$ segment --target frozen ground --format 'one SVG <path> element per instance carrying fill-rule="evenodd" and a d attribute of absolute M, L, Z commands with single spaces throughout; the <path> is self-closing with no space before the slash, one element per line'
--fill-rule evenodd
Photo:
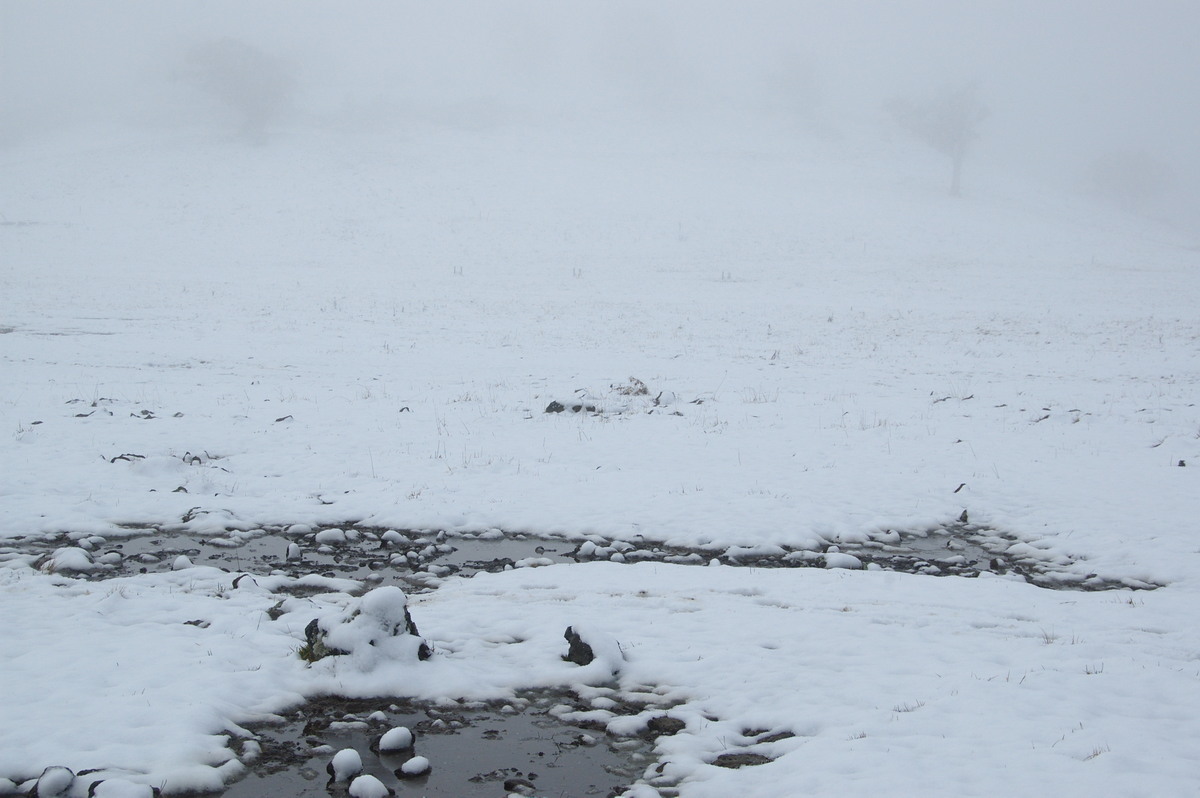
<path fill-rule="evenodd" d="M 222 734 L 317 691 L 494 697 L 528 686 L 605 684 L 610 671 L 560 662 L 567 624 L 596 627 L 619 643 L 618 688 L 665 693 L 689 728 L 659 745 L 684 798 L 733 794 L 1178 795 L 1195 791 L 1200 641 L 1193 622 L 1198 590 L 1200 260 L 1195 238 L 978 168 L 962 200 L 943 196 L 944 165 L 905 143 L 853 138 L 810 140 L 788 130 L 702 134 L 685 126 L 626 138 L 601 126 L 555 130 L 473 120 L 472 126 L 290 132 L 261 148 L 202 134 L 163 136 L 119 131 L 14 144 L 0 154 L 0 354 L 3 372 L 0 536 L 121 536 L 126 526 L 178 526 L 201 535 L 284 524 L 507 531 L 691 546 L 784 546 L 814 549 L 952 523 L 963 511 L 1069 570 L 1165 586 L 1155 591 L 1055 592 L 1000 578 L 943 578 L 874 572 L 607 564 L 564 565 L 452 580 L 413 601 L 412 615 L 437 652 L 428 662 L 305 664 L 294 656 L 309 618 L 355 601 L 341 593 L 299 601 L 273 621 L 277 577 L 232 587 L 233 575 L 202 567 L 92 583 L 39 572 L 14 555 L 1 575 L 5 689 L 0 776 L 28 779 L 48 767 L 127 769 L 131 781 L 210 789 L 239 772 Z M 751 728 L 794 730 L 796 737 L 767 746 L 774 763 L 730 771 L 705 765 Z M 551 401 L 595 407 L 597 412 L 544 413 Z"/>

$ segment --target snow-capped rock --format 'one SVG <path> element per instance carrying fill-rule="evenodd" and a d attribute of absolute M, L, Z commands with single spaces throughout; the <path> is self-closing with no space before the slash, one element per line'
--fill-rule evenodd
<path fill-rule="evenodd" d="M 362 771 L 362 762 L 360 754 L 354 749 L 346 748 L 337 752 L 327 766 L 327 771 L 330 775 L 333 782 L 345 782 Z"/>
<path fill-rule="evenodd" d="M 426 757 L 417 755 L 412 757 L 408 760 L 396 771 L 396 775 L 401 778 L 417 778 L 425 775 L 431 771 L 431 763 Z"/>
<path fill-rule="evenodd" d="M 75 774 L 71 769 L 61 766 L 51 766 L 46 768 L 37 780 L 33 788 L 29 794 L 35 798 L 55 798 L 66 795 L 74 783 L 76 778 Z"/>
<path fill-rule="evenodd" d="M 378 749 L 381 753 L 388 752 L 407 750 L 412 748 L 414 744 L 414 736 L 409 728 L 401 726 L 393 728 L 384 734 L 382 736 L 378 742 Z"/>
<path fill-rule="evenodd" d="M 377 777 L 367 774 L 356 777 L 351 783 L 348 791 L 351 798 L 384 798 L 393 794 L 392 790 L 385 785 Z"/>

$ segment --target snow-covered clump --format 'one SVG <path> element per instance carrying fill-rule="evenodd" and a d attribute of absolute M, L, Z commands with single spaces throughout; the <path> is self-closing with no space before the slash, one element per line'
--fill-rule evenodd
<path fill-rule="evenodd" d="M 40 798 L 51 798 L 67 794 L 74 783 L 76 778 L 75 773 L 67 767 L 57 766 L 52 766 L 46 768 L 36 782 L 32 792 Z"/>
<path fill-rule="evenodd" d="M 352 798 L 383 798 L 392 794 L 391 790 L 376 777 L 368 774 L 357 776 L 350 785 L 348 792 Z"/>
<path fill-rule="evenodd" d="M 152 798 L 155 794 L 154 789 L 146 784 L 140 784 L 119 779 L 106 779 L 92 783 L 89 787 L 89 795 L 93 798 Z"/>
<path fill-rule="evenodd" d="M 327 771 L 335 782 L 346 781 L 362 771 L 362 762 L 360 754 L 354 749 L 346 748 L 337 752 L 327 766 Z"/>
<path fill-rule="evenodd" d="M 405 750 L 411 749 L 414 744 L 414 736 L 410 729 L 402 726 L 391 729 L 380 738 L 377 749 L 381 752 L 387 752 Z"/>
<path fill-rule="evenodd" d="M 58 549 L 42 561 L 39 565 L 39 569 L 47 573 L 72 572 L 89 572 L 106 567 L 94 561 L 92 555 L 87 550 L 77 547 L 64 547 Z"/>
<path fill-rule="evenodd" d="M 334 528 L 319 531 L 314 537 L 315 542 L 321 544 L 344 544 L 347 540 L 346 534 L 342 529 Z"/>
<path fill-rule="evenodd" d="M 674 392 L 649 388 L 643 381 L 631 376 L 626 382 L 613 384 L 605 391 L 598 393 L 586 388 L 578 389 L 572 392 L 555 395 L 544 408 L 544 413 L 577 413 L 601 415 L 617 415 L 639 413 L 651 413 L 679 403 L 679 398 Z"/>
<path fill-rule="evenodd" d="M 431 764 L 428 758 L 421 756 L 414 756 L 409 759 L 396 771 L 396 775 L 402 778 L 415 778 L 426 775 L 431 769 Z"/>
<path fill-rule="evenodd" d="M 857 570 L 863 567 L 862 561 L 857 557 L 853 555 L 837 551 L 836 547 L 833 547 L 824 555 L 825 567 L 831 569 L 836 568 Z"/>
<path fill-rule="evenodd" d="M 581 626 L 577 624 L 567 628 L 563 635 L 568 643 L 568 652 L 562 659 L 595 670 L 601 679 L 608 679 L 618 672 L 625 661 L 625 657 L 618 641 L 610 635 L 589 626 Z"/>
<path fill-rule="evenodd" d="M 420 637 L 407 608 L 407 597 L 401 589 L 395 586 L 383 586 L 367 592 L 333 628 L 324 629 L 323 645 L 333 653 L 349 654 L 361 670 L 371 670 L 379 661 L 415 661 L 429 658 L 430 648 Z"/>

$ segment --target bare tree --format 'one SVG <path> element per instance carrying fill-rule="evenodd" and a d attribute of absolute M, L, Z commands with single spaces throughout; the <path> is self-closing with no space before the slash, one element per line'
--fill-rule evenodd
<path fill-rule="evenodd" d="M 947 89 L 931 100 L 919 103 L 906 100 L 896 100 L 887 105 L 888 110 L 898 124 L 933 148 L 951 159 L 952 169 L 950 192 L 953 196 L 960 196 L 963 163 L 969 147 L 979 136 L 979 129 L 989 112 L 978 98 L 978 83 L 971 82 L 955 88 Z"/>
<path fill-rule="evenodd" d="M 242 137 L 255 143 L 265 143 L 269 129 L 278 124 L 291 108 L 295 85 L 292 75 L 282 60 L 240 40 L 226 38 L 201 44 L 188 52 L 178 76 L 207 96 L 233 123 Z"/>
<path fill-rule="evenodd" d="M 1117 202 L 1124 210 L 1132 212 L 1143 212 L 1160 199 L 1173 187 L 1174 181 L 1172 172 L 1168 164 L 1148 152 L 1141 150 L 1118 150 L 1106 153 L 1093 161 L 1089 167 L 1085 177 L 1087 186 L 1093 193 Z"/>

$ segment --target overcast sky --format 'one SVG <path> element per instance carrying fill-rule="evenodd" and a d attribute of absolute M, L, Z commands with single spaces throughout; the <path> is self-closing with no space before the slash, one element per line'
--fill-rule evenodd
<path fill-rule="evenodd" d="M 751 121 L 789 115 L 831 127 L 883 118 L 880 109 L 888 98 L 925 96 L 974 79 L 991 113 L 983 146 L 1050 166 L 1119 150 L 1148 153 L 1187 180 L 1194 180 L 1200 129 L 1200 1 L 1182 0 L 851 0 L 840 2 L 726 0 L 575 2 L 560 0 L 447 0 L 411 2 L 245 2 L 241 0 L 78 2 L 0 0 L 0 145 L 21 140 L 48 126 L 104 119 L 160 122 L 203 105 L 180 75 L 188 53 L 209 42 L 229 37 L 266 56 L 289 80 L 290 95 L 301 116 L 381 110 L 392 106 L 486 104 L 533 124 L 549 116 L 605 110 L 639 124 L 657 118 L 738 112 Z"/>

